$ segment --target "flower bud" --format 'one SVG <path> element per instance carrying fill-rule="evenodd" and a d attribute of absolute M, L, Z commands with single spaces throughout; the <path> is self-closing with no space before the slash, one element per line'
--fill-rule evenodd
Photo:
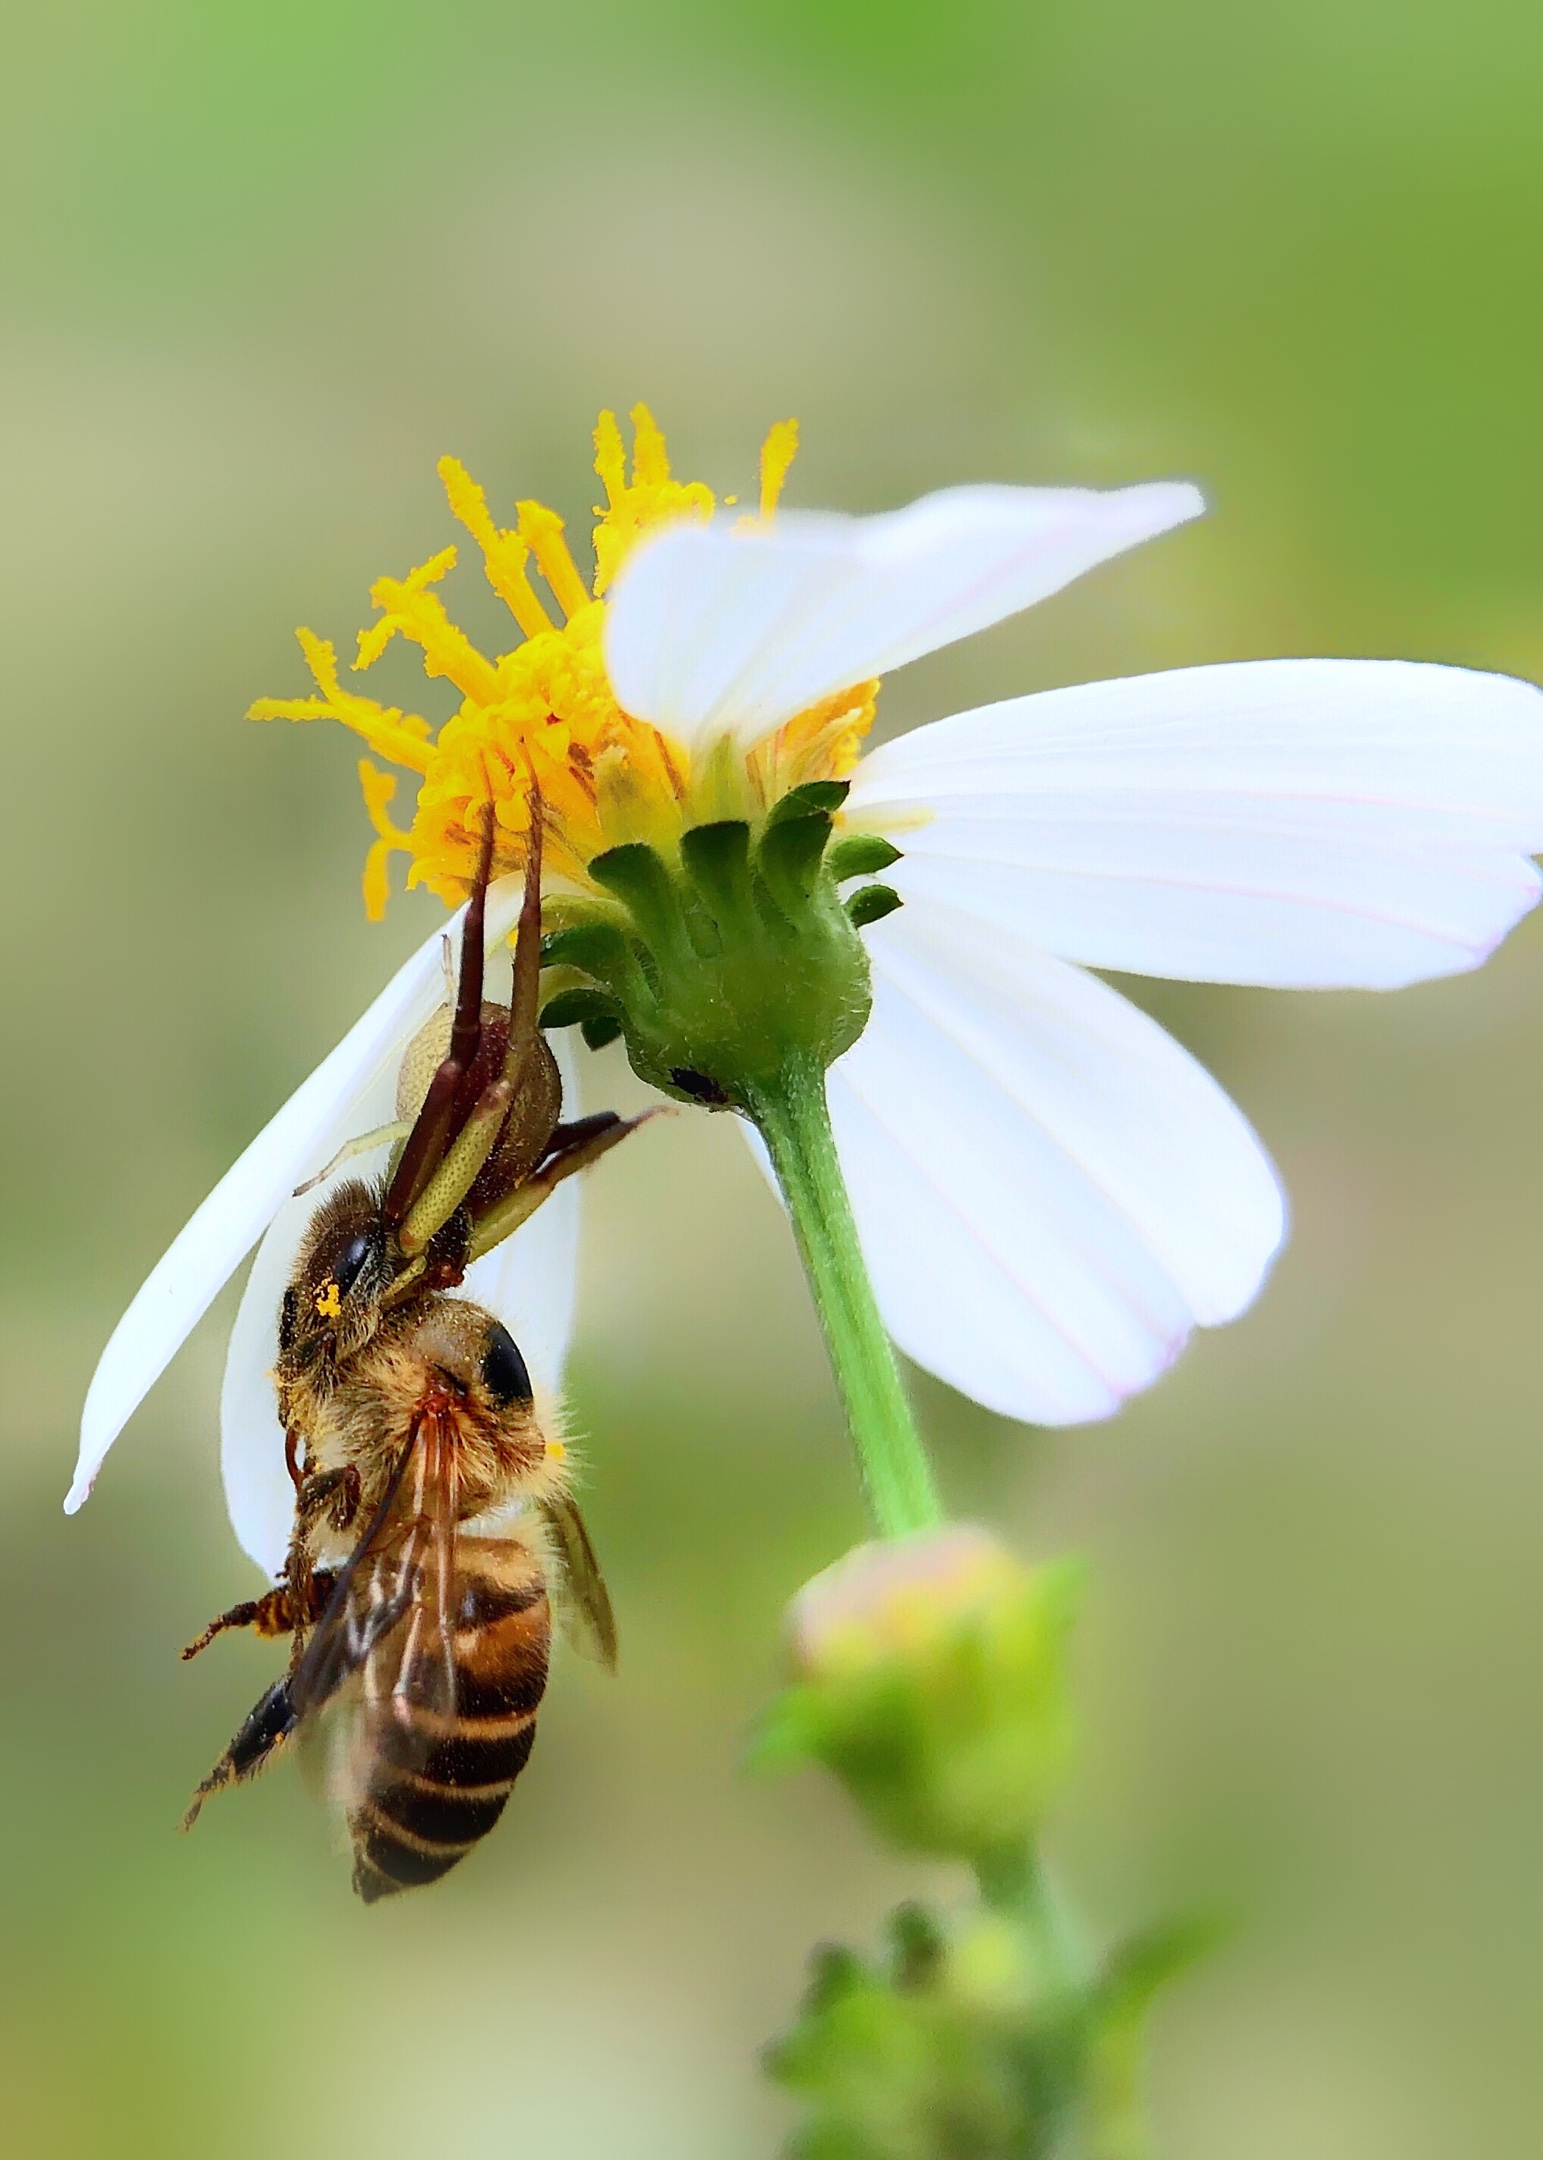
<path fill-rule="evenodd" d="M 770 1765 L 810 1756 L 838 1774 L 879 1833 L 903 1849 L 980 1860 L 1033 1837 L 1058 1789 L 1071 1749 L 1063 1663 L 1079 1571 L 1073 1564 L 1027 1567 L 982 1529 L 956 1526 L 857 1549 L 805 1587 L 789 1613 L 794 1683 L 773 1707 L 756 1740 L 754 1759 Z"/>
<path fill-rule="evenodd" d="M 811 1985 L 794 2026 L 767 2052 L 766 2067 L 774 2080 L 800 2097 L 807 2113 L 789 2148 L 798 2160 L 914 2160 L 923 2153 L 1028 2154 L 1049 2151 L 1075 2102 L 1088 2034 L 1089 1998 L 1045 1986 L 1024 1931 L 1007 1920 L 973 1910 L 944 1916 L 911 1905 L 891 1916 L 888 1951 L 872 1964 L 849 1951 L 830 1947 L 818 1956 Z"/>

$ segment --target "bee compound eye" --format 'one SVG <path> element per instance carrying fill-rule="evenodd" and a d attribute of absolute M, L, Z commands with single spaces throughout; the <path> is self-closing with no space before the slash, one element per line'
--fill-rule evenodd
<path fill-rule="evenodd" d="M 333 1279 L 340 1294 L 346 1294 L 352 1287 L 375 1252 L 376 1242 L 371 1233 L 361 1232 L 352 1238 L 338 1261 Z"/>
<path fill-rule="evenodd" d="M 481 1359 L 481 1377 L 484 1388 L 499 1408 L 506 1408 L 517 1403 L 529 1405 L 533 1397 L 531 1381 L 523 1355 L 506 1329 L 495 1319 L 488 1330 Z"/>

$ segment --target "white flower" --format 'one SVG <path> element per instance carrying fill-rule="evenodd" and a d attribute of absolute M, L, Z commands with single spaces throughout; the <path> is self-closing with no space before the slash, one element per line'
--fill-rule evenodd
<path fill-rule="evenodd" d="M 296 1199 L 293 1189 L 330 1162 L 342 1145 L 394 1118 L 397 1069 L 404 1049 L 446 996 L 440 929 L 414 954 L 326 1060 L 313 1072 L 214 1188 L 149 1276 L 119 1322 L 98 1364 L 84 1407 L 79 1458 L 65 1508 L 72 1514 L 84 1503 L 109 1447 L 225 1283 L 261 1238 L 231 1335 L 221 1396 L 222 1469 L 232 1522 L 241 1545 L 270 1576 L 278 1576 L 286 1552 L 294 1504 L 271 1373 L 277 1358 L 277 1320 L 282 1293 L 307 1223 L 332 1182 L 379 1172 L 386 1150 L 341 1165 L 327 1185 Z M 578 1241 L 578 1180 L 568 1180 L 514 1237 L 473 1265 L 466 1277 L 467 1294 L 506 1322 L 517 1340 L 539 1391 L 556 1389 L 572 1326 Z M 489 947 L 509 934 L 519 911 L 520 882 L 505 878 L 489 891 L 486 925 Z M 567 1095 L 574 1090 L 571 1054 L 560 1037 L 556 1047 Z M 457 942 L 461 917 L 449 926 Z"/>
<path fill-rule="evenodd" d="M 1092 684 L 1008 701 L 921 727 L 863 757 L 852 776 L 848 823 L 889 836 L 904 855 L 885 875 L 905 905 L 867 932 L 875 1003 L 865 1034 L 828 1074 L 832 1124 L 882 1314 L 897 1343 L 917 1362 L 1002 1414 L 1053 1425 L 1102 1417 L 1169 1365 L 1193 1326 L 1230 1320 L 1252 1301 L 1285 1228 L 1274 1170 L 1242 1115 L 1187 1052 L 1086 967 L 1271 986 L 1387 988 L 1476 967 L 1540 895 L 1532 853 L 1543 847 L 1543 697 L 1533 685 L 1494 675 L 1392 661 L 1274 660 Z M 1193 488 L 1161 485 L 1114 493 L 966 487 L 866 520 L 780 512 L 774 525 L 675 525 L 643 540 L 612 587 L 605 656 L 618 703 L 699 759 L 725 736 L 746 751 L 819 701 L 1005 617 L 1102 559 L 1201 511 Z"/>
<path fill-rule="evenodd" d="M 851 777 L 847 824 L 889 836 L 903 856 L 885 875 L 905 905 L 867 930 L 874 1006 L 864 1035 L 828 1073 L 832 1124 L 882 1313 L 897 1342 L 916 1361 L 998 1412 L 1046 1424 L 1104 1416 L 1171 1363 L 1193 1326 L 1229 1320 L 1251 1302 L 1284 1232 L 1284 1205 L 1273 1169 L 1245 1119 L 1191 1057 L 1086 967 L 1245 983 L 1386 988 L 1477 966 L 1540 895 L 1531 853 L 1543 846 L 1543 698 L 1531 684 L 1457 669 L 1389 662 L 1283 660 L 1171 672 L 1016 699 L 925 726 L 862 757 Z M 422 598 L 449 558 L 376 590 L 389 627 L 416 638 L 467 696 L 458 719 L 431 743 L 427 726 L 338 689 L 331 648 L 309 640 L 323 697 L 258 710 L 338 718 L 429 779 L 429 879 L 458 872 L 436 855 L 458 758 L 484 770 L 480 730 L 509 724 L 517 689 L 551 824 L 579 872 L 608 836 L 581 827 L 594 788 L 564 806 L 562 768 L 542 731 L 548 679 L 580 686 L 557 740 L 593 714 L 614 759 L 637 737 L 636 805 L 665 770 L 705 772 L 724 737 L 748 754 L 840 693 L 1020 610 L 1099 562 L 1200 513 L 1194 488 L 1164 484 L 1112 492 L 963 487 L 868 520 L 781 512 L 774 523 L 675 523 L 633 539 L 604 602 L 591 601 L 548 525 L 533 529 L 532 545 L 569 618 L 491 667 Z M 343 1143 L 387 1121 L 402 1049 L 444 996 L 436 933 L 219 1183 L 151 1275 L 112 1335 L 88 1394 L 69 1511 L 81 1505 L 110 1444 L 245 1254 L 262 1239 L 231 1338 L 222 1399 L 222 1466 L 237 1536 L 270 1574 L 281 1566 L 293 1502 L 271 1381 L 280 1290 L 317 1196 L 290 1197 Z M 555 1384 L 572 1321 L 577 1183 L 569 1181 L 517 1235 L 470 1271 L 467 1289 L 510 1325 L 539 1384 Z M 476 491 L 457 510 L 482 537 L 495 585 L 541 613 Z M 613 518 L 638 496 L 678 514 L 660 444 L 630 495 L 610 471 Z M 512 927 L 519 887 L 510 877 L 489 893 L 489 941 Z M 383 849 L 419 845 L 383 820 L 389 785 L 371 804 Z"/>

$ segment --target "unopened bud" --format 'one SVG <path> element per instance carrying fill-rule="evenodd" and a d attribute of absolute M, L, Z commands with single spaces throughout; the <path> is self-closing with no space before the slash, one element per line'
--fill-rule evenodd
<path fill-rule="evenodd" d="M 807 1586 L 793 1602 L 790 1623 L 794 1684 L 774 1707 L 757 1740 L 756 1759 L 770 1763 L 812 1756 L 840 1776 L 877 1829 L 901 1847 L 976 1860 L 1033 1836 L 1058 1788 L 1071 1750 L 1064 1681 L 1064 1646 L 1073 1615 L 1077 1570 L 1065 1564 L 1028 1568 L 983 1529 L 959 1526 L 857 1549 Z"/>

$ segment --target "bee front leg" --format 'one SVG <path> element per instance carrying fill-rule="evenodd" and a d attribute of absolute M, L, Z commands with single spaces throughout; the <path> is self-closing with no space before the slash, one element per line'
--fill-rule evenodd
<path fill-rule="evenodd" d="M 298 1489 L 296 1503 L 297 1534 L 309 1534 L 325 1515 L 337 1530 L 346 1530 L 354 1520 L 359 1508 L 362 1489 L 360 1473 L 355 1465 L 349 1463 L 339 1468 L 307 1475 Z"/>
<path fill-rule="evenodd" d="M 315 1570 L 312 1547 L 315 1532 L 325 1518 L 337 1531 L 347 1530 L 358 1515 L 363 1485 L 356 1465 L 349 1464 L 335 1469 L 305 1475 L 297 1491 L 294 1529 L 287 1558 L 284 1581 L 295 1617 L 292 1667 L 303 1652 L 305 1630 L 319 1618 L 335 1579 L 329 1572 Z"/>

